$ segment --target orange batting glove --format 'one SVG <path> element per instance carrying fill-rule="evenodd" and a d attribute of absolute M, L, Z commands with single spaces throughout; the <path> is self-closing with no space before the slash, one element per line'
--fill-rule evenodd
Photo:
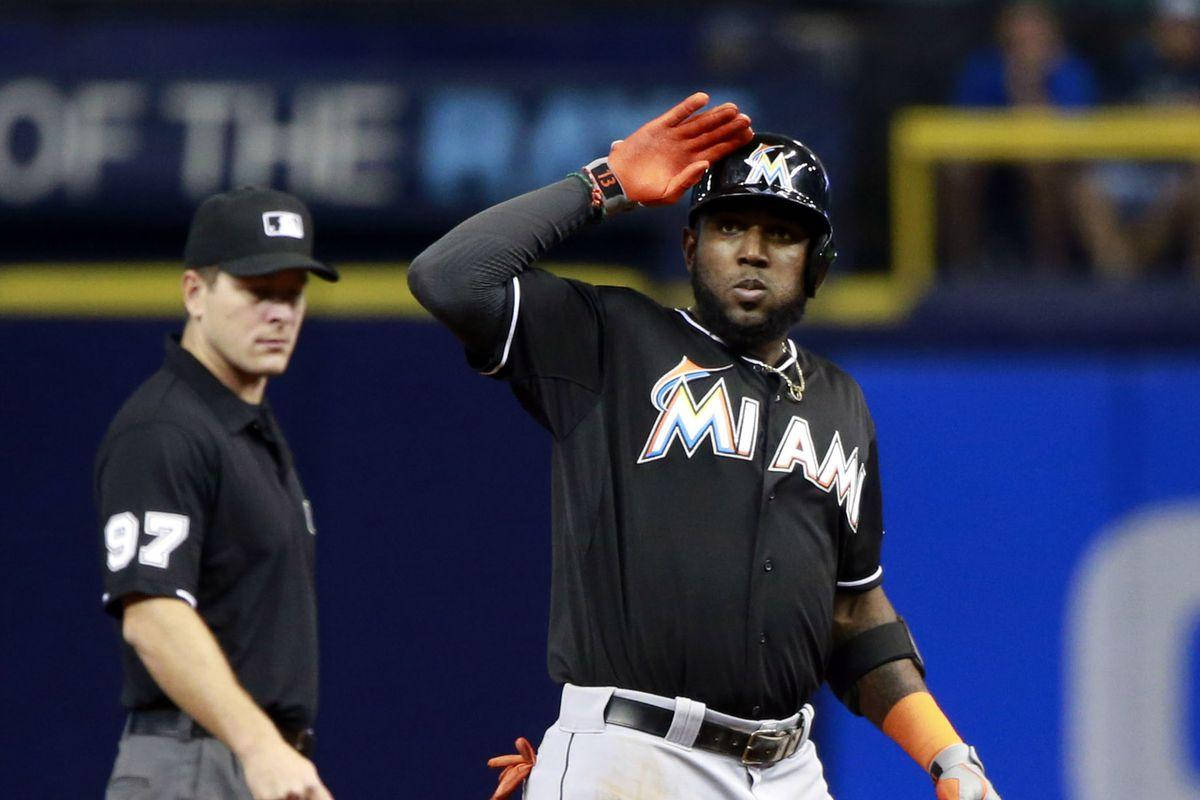
<path fill-rule="evenodd" d="M 696 92 L 659 117 L 643 125 L 625 139 L 614 142 L 606 161 L 628 201 L 645 205 L 667 205 L 675 203 L 690 187 L 697 183 L 713 161 L 719 160 L 751 140 L 753 136 L 750 119 L 731 102 L 697 114 L 710 100 L 706 93 Z"/>
<path fill-rule="evenodd" d="M 492 757 L 487 763 L 489 767 L 502 769 L 498 779 L 498 786 L 489 800 L 502 800 L 510 795 L 527 777 L 536 763 L 537 757 L 535 749 L 527 739 L 520 737 L 514 743 L 519 754 Z"/>

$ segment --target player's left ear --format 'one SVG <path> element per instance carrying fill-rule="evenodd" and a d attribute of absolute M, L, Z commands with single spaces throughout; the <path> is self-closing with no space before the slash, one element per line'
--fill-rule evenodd
<path fill-rule="evenodd" d="M 695 255 L 698 242 L 698 236 L 697 231 L 690 227 L 685 227 L 682 232 L 682 249 L 685 266 L 690 275 L 693 271 Z"/>

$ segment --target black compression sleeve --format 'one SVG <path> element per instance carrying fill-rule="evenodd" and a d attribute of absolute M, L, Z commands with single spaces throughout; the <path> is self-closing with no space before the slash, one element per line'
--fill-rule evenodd
<path fill-rule="evenodd" d="M 591 195 L 583 181 L 574 176 L 504 202 L 468 218 L 418 255 L 410 265 L 407 283 L 420 303 L 455 333 L 471 353 L 489 353 L 503 337 L 508 326 L 506 292 L 511 279 L 591 219 Z"/>

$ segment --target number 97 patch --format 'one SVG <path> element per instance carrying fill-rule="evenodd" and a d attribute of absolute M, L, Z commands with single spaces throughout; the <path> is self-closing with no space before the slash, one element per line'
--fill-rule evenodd
<path fill-rule="evenodd" d="M 108 570 L 115 572 L 127 567 L 136 555 L 140 564 L 163 569 L 168 567 L 171 553 L 187 539 L 190 519 L 185 515 L 148 510 L 144 515 L 142 527 L 153 539 L 139 548 L 139 523 L 137 517 L 130 512 L 121 512 L 113 515 L 105 525 L 104 532 Z"/>

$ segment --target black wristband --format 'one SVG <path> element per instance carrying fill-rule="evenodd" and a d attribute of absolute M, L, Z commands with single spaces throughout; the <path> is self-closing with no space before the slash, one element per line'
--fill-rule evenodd
<path fill-rule="evenodd" d="M 583 167 L 580 172 L 592 183 L 593 204 L 594 214 L 601 217 L 629 210 L 637 205 L 625 196 L 623 187 L 609 165 L 606 157 L 602 157 Z"/>

